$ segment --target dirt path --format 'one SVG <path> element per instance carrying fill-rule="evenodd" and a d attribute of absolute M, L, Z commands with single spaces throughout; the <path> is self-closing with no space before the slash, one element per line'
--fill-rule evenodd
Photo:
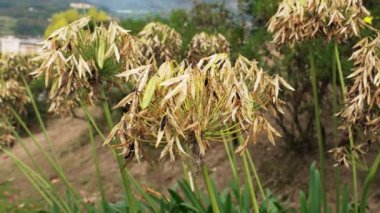
<path fill-rule="evenodd" d="M 260 142 L 250 148 L 261 178 L 265 188 L 269 188 L 273 193 L 291 206 L 297 206 L 300 189 L 307 191 L 308 169 L 313 159 L 317 159 L 317 153 L 310 153 L 306 155 L 302 155 L 286 150 L 284 142 L 278 142 L 276 148 L 265 142 Z M 88 138 L 88 126 L 85 120 L 69 118 L 51 120 L 48 124 L 48 136 L 53 141 L 55 151 L 70 181 L 85 197 L 99 197 L 94 167 L 91 144 Z M 145 162 L 140 164 L 130 161 L 127 166 L 137 180 L 144 184 L 160 189 L 171 187 L 182 174 L 181 165 L 163 162 L 158 165 L 152 166 Z M 108 201 L 115 201 L 120 200 L 122 191 L 117 164 L 109 149 L 101 146 L 101 139 L 96 137 L 101 174 L 105 185 Z M 16 200 L 27 199 L 35 199 L 37 193 L 11 160 L 0 153 L 0 183 L 12 180 Z M 228 160 L 222 145 L 216 145 L 208 154 L 206 160 L 216 180 L 219 187 L 225 186 L 232 177 Z M 51 177 L 56 176 L 31 139 L 25 138 L 25 142 L 30 152 Z M 374 212 L 380 211 L 380 177 L 378 176 L 372 187 L 370 195 L 370 209 Z M 334 184 L 334 172 L 333 163 L 330 158 L 327 163 L 328 167 L 327 175 L 329 192 L 328 199 L 330 203 L 335 203 Z M 13 149 L 13 153 L 26 163 L 32 163 L 18 143 Z M 347 184 L 351 187 L 351 170 L 341 169 L 342 177 L 341 184 Z M 37 133 L 36 138 L 43 143 L 44 148 L 49 148 L 42 133 Z M 101 118 L 101 111 L 93 108 L 92 112 L 97 118 Z M 365 172 L 359 172 L 360 179 L 364 180 Z"/>

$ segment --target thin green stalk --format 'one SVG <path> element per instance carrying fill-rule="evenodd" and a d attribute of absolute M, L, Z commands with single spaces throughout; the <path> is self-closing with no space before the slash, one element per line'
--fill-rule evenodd
<path fill-rule="evenodd" d="M 249 165 L 247 157 L 247 151 L 244 151 L 242 157 L 243 165 L 245 174 L 246 184 L 248 184 L 249 189 L 251 198 L 251 200 L 253 207 L 255 213 L 259 213 L 258 203 L 257 203 L 255 190 L 254 189 L 252 178 L 250 172 Z M 243 144 L 243 141 L 241 132 L 240 132 L 238 133 L 237 134 L 237 139 L 240 145 Z"/>
<path fill-rule="evenodd" d="M 190 183 L 189 180 L 188 174 L 188 170 L 186 165 L 184 161 L 182 160 L 181 159 L 181 164 L 183 179 L 187 181 L 189 183 Z"/>
<path fill-rule="evenodd" d="M 49 137 L 47 133 L 47 130 L 45 126 L 42 118 L 38 108 L 37 106 L 33 95 L 28 84 L 25 79 L 23 75 L 22 78 L 24 84 L 33 108 L 42 131 L 46 141 L 47 141 L 49 148 L 52 153 L 53 158 L 57 166 L 62 170 L 62 168 L 57 159 L 57 156 L 54 149 L 53 148 L 52 142 Z"/>
<path fill-rule="evenodd" d="M 259 177 L 255 166 L 252 158 L 249 152 L 247 150 L 247 154 L 248 160 L 252 169 L 256 182 L 259 188 L 259 190 L 263 200 L 266 200 L 266 196 L 263 189 L 261 182 Z"/>
<path fill-rule="evenodd" d="M 336 147 L 338 144 L 338 131 L 337 133 L 338 123 L 336 113 L 338 113 L 338 100 L 337 81 L 337 71 L 336 73 L 337 65 L 336 58 L 333 59 L 332 68 L 332 81 L 333 99 L 333 103 L 332 101 L 333 109 L 333 117 L 332 115 L 333 121 L 333 129 L 334 143 Z"/>
<path fill-rule="evenodd" d="M 212 209 L 213 212 L 216 213 L 220 213 L 220 210 L 217 202 L 215 193 L 213 188 L 212 185 L 211 181 L 209 177 L 208 172 L 206 165 L 202 165 L 201 168 L 203 178 L 207 188 L 208 193 L 210 198 Z"/>
<path fill-rule="evenodd" d="M 36 145 L 38 149 L 45 157 L 57 173 L 60 178 L 71 191 L 76 195 L 78 195 L 67 179 L 63 172 L 53 159 L 46 151 L 41 145 L 39 141 L 37 140 L 35 136 L 29 129 L 25 123 L 16 111 L 11 107 L 10 108 L 10 109 L 16 119 L 21 126 L 26 132 L 32 140 L 35 145 Z"/>
<path fill-rule="evenodd" d="M 253 203 L 253 208 L 255 213 L 259 213 L 258 202 L 257 204 L 256 196 L 252 180 L 248 163 L 247 156 L 246 152 L 244 152 L 242 157 L 243 161 L 244 168 L 246 177 L 246 181 L 249 187 L 251 197 L 252 205 Z"/>
<path fill-rule="evenodd" d="M 351 153 L 351 159 L 353 178 L 354 198 L 354 208 L 355 212 L 358 212 L 358 193 L 357 178 L 356 163 L 355 156 L 352 150 L 354 149 L 354 142 L 352 130 L 351 126 L 348 127 L 349 137 L 349 141 Z M 345 82 L 342 69 L 339 52 L 339 48 L 337 43 L 334 43 L 335 55 L 336 60 L 338 69 L 340 84 L 344 103 L 346 103 L 346 91 Z"/>
<path fill-rule="evenodd" d="M 128 205 L 129 203 L 130 210 L 132 213 L 137 212 L 137 207 L 136 200 L 132 192 L 131 185 L 129 179 L 127 175 L 125 166 L 124 165 L 124 161 L 120 155 L 119 156 L 113 148 L 112 152 L 116 159 L 118 164 L 122 179 L 124 188 L 127 195 Z M 101 97 L 103 100 L 103 104 L 102 102 L 104 114 L 110 131 L 113 127 L 113 124 L 110 107 L 107 101 L 107 99 L 104 91 L 102 88 L 101 93 Z"/>
<path fill-rule="evenodd" d="M 319 150 L 320 168 L 321 173 L 322 191 L 322 197 L 324 209 L 324 212 L 327 212 L 326 190 L 326 178 L 325 174 L 326 170 L 325 163 L 325 155 L 321 124 L 320 115 L 320 111 L 318 94 L 317 81 L 317 76 L 315 63 L 314 52 L 312 45 L 309 45 L 309 52 L 310 68 L 311 82 L 312 86 L 314 103 L 315 113 L 315 117 L 317 132 L 318 146 Z"/>
<path fill-rule="evenodd" d="M 231 170 L 232 170 L 235 181 L 239 184 L 240 182 L 240 180 L 237 170 L 236 160 L 233 155 L 232 152 L 230 145 L 231 144 L 224 139 L 224 143 L 225 149 L 227 153 L 231 168 Z"/>
<path fill-rule="evenodd" d="M 21 145 L 22 148 L 25 152 L 28 158 L 29 159 L 33 162 L 32 163 L 41 175 L 42 174 L 46 179 L 47 175 L 44 172 L 42 168 L 41 169 L 40 164 L 38 164 L 32 155 L 29 150 L 26 146 L 24 142 L 21 138 L 17 131 L 13 128 L 12 127 L 12 132 L 14 136 L 15 137 L 17 142 Z M 4 116 L 3 118 L 5 121 L 7 125 L 11 125 L 11 122 L 10 124 L 9 119 Z"/>
<path fill-rule="evenodd" d="M 159 207 L 157 203 L 152 197 L 152 196 L 147 193 L 133 177 L 129 171 L 127 170 L 126 169 L 126 173 L 128 177 L 131 182 L 136 188 L 137 190 L 142 196 L 150 205 L 150 207 L 152 207 L 154 211 L 155 212 L 159 212 Z"/>
<path fill-rule="evenodd" d="M 8 155 L 19 168 L 20 170 L 31 183 L 36 190 L 37 190 L 50 206 L 52 206 L 55 204 L 64 212 L 70 213 L 70 209 L 67 204 L 67 203 L 61 200 L 59 196 L 55 194 L 51 186 L 48 181 L 47 181 L 27 165 L 20 160 L 19 158 L 9 151 L 5 149 L 3 149 L 3 150 L 7 156 Z"/>
<path fill-rule="evenodd" d="M 365 180 L 363 189 L 361 202 L 360 207 L 360 213 L 364 213 L 366 212 L 367 202 L 367 197 L 369 189 L 370 184 L 372 183 L 378 170 L 380 166 L 380 152 L 378 152 L 378 153 L 375 160 L 370 168 L 369 172 Z"/>
<path fill-rule="evenodd" d="M 337 133 L 338 123 L 336 113 L 338 113 L 338 101 L 337 80 L 337 64 L 335 56 L 332 62 L 332 79 L 333 99 L 333 104 L 332 102 L 333 108 L 333 117 L 332 115 L 333 121 L 333 129 L 334 143 L 337 148 L 338 144 L 338 131 Z M 335 198 L 336 202 L 335 204 L 336 208 L 336 212 L 339 213 L 340 211 L 340 169 L 339 167 L 335 167 L 335 173 L 334 177 L 335 183 Z"/>
<path fill-rule="evenodd" d="M 99 161 L 97 150 L 97 146 L 94 139 L 93 134 L 93 130 L 91 125 L 90 122 L 88 126 L 89 130 L 89 134 L 90 140 L 92 147 L 93 157 L 95 165 L 97 180 L 98 178 L 98 186 L 100 191 L 101 199 L 103 210 L 105 212 L 107 212 L 107 208 L 105 192 L 102 179 L 101 176 L 100 170 Z"/>

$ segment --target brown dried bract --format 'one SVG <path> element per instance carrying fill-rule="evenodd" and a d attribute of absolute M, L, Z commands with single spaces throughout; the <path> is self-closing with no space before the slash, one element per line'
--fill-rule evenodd
<path fill-rule="evenodd" d="M 98 98 L 101 87 L 106 86 L 111 86 L 117 82 L 114 76 L 122 71 L 131 69 L 145 63 L 145 59 L 139 48 L 140 42 L 128 33 L 128 31 L 122 28 L 112 21 L 107 28 L 102 25 L 91 28 L 88 23 L 92 20 L 88 17 L 85 17 L 68 25 L 54 32 L 47 40 L 43 42 L 43 46 L 39 56 L 34 60 L 41 61 L 41 66 L 32 74 L 36 77 L 44 75 L 46 86 L 51 82 L 50 98 L 52 102 L 50 111 L 63 115 L 70 114 L 72 108 L 78 104 L 79 100 L 88 105 L 92 105 Z"/>
<path fill-rule="evenodd" d="M 281 87 L 292 89 L 280 76 L 271 76 L 257 66 L 257 62 L 248 60 L 241 55 L 233 65 L 227 54 L 217 54 L 200 60 L 196 66 L 189 65 L 185 62 L 178 64 L 174 61 L 167 62 L 158 67 L 151 65 L 142 67 L 122 73 L 124 77 L 134 76 L 139 80 L 136 84 L 136 90 L 124 98 L 116 107 L 123 107 L 127 105 L 129 109 L 123 116 L 121 120 L 112 130 L 104 144 L 109 144 L 115 136 L 119 138 L 120 143 L 113 146 L 123 150 L 122 154 L 130 153 L 132 146 L 136 157 L 139 161 L 143 156 L 144 145 L 151 145 L 161 149 L 160 159 L 168 155 L 173 162 L 176 156 L 202 158 L 215 142 L 230 141 L 234 139 L 234 133 L 240 132 L 245 136 L 244 142 L 236 151 L 241 152 L 247 147 L 249 142 L 256 142 L 260 133 L 265 133 L 269 139 L 274 144 L 274 137 L 281 136 L 271 125 L 264 115 L 270 109 L 276 109 L 281 112 L 282 101 L 278 98 Z"/>
<path fill-rule="evenodd" d="M 139 32 L 138 36 L 141 40 L 143 44 L 141 47 L 142 51 L 147 58 L 154 57 L 158 61 L 163 62 L 175 59 L 179 53 L 182 43 L 181 35 L 172 28 L 167 25 L 157 22 L 152 22 L 147 24 L 141 32 Z"/>
<path fill-rule="evenodd" d="M 364 28 L 366 25 L 362 19 L 370 14 L 368 11 L 363 5 L 361 0 L 284 0 L 280 5 L 275 15 L 270 20 L 268 24 L 268 31 L 274 34 L 273 42 L 279 45 L 287 43 L 293 44 L 313 39 L 317 37 L 322 37 L 328 41 L 333 40 L 339 43 L 344 41 L 354 36 L 359 37 L 361 28 Z"/>
<path fill-rule="evenodd" d="M 353 125 L 363 129 L 371 141 L 380 141 L 380 34 L 375 38 L 364 38 L 355 46 L 356 50 L 352 55 L 351 59 L 354 63 L 355 67 L 352 74 L 348 76 L 353 82 L 348 91 L 346 106 L 340 115 L 344 120 L 346 126 Z"/>
<path fill-rule="evenodd" d="M 195 35 L 192 39 L 190 43 L 188 48 L 187 59 L 192 63 L 196 63 L 202 58 L 210 56 L 214 54 L 221 53 L 229 53 L 230 51 L 230 44 L 224 36 L 220 34 L 212 35 L 214 34 L 208 34 L 204 32 Z"/>

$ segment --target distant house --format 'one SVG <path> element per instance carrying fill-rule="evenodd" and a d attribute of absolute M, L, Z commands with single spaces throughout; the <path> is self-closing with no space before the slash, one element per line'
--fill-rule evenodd
<path fill-rule="evenodd" d="M 31 38 L 23 39 L 11 36 L 7 36 L 3 37 L 0 37 L 0 53 L 3 54 L 25 54 L 34 53 L 38 51 L 40 47 L 40 45 L 41 39 L 35 38 Z"/>
<path fill-rule="evenodd" d="M 89 8 L 93 7 L 93 5 L 86 3 L 70 3 L 70 7 L 76 9 L 91 9 Z"/>

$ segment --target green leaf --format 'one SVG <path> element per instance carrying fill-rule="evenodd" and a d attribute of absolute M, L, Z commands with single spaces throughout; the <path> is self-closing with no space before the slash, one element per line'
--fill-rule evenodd
<path fill-rule="evenodd" d="M 307 208 L 307 204 L 306 197 L 305 193 L 301 191 L 300 194 L 300 212 L 302 213 L 306 213 L 308 212 Z"/>
<path fill-rule="evenodd" d="M 343 194 L 342 203 L 341 201 L 342 207 L 342 213 L 349 213 L 349 209 L 350 205 L 349 200 L 349 193 L 347 185 L 344 186 Z"/>
<path fill-rule="evenodd" d="M 232 195 L 228 194 L 226 199 L 225 202 L 223 210 L 223 212 L 233 212 L 232 209 L 232 201 L 231 196 Z"/>
<path fill-rule="evenodd" d="M 97 60 L 99 68 L 102 69 L 104 65 L 105 53 L 105 42 L 102 40 L 100 40 L 97 56 Z"/>
<path fill-rule="evenodd" d="M 157 76 L 153 76 L 149 81 L 144 91 L 142 102 L 141 101 L 140 105 L 142 109 L 146 109 L 150 103 L 154 94 L 155 90 L 157 86 L 158 78 Z"/>
<path fill-rule="evenodd" d="M 189 185 L 186 181 L 180 181 L 178 182 L 180 187 L 183 192 L 183 193 L 190 201 L 195 207 L 201 211 L 206 211 L 206 210 L 202 205 L 202 204 L 197 198 L 195 194 L 191 189 Z"/>

